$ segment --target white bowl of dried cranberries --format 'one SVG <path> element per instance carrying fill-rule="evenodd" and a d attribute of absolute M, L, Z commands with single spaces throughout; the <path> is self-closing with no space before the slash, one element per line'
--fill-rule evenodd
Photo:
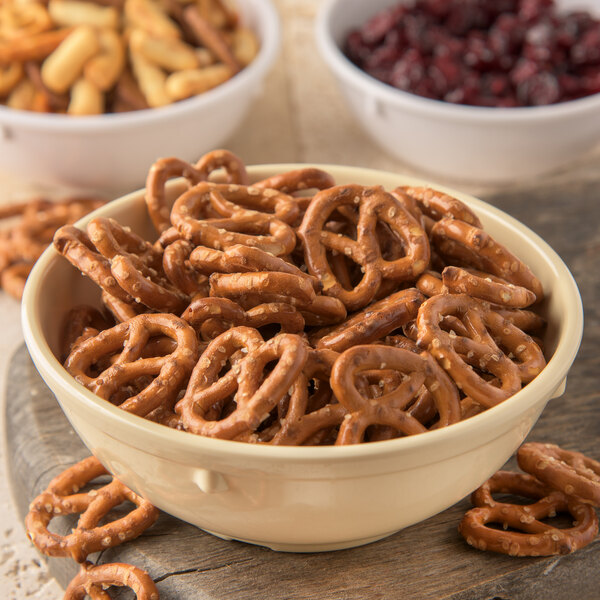
<path fill-rule="evenodd" d="M 321 55 L 336 79 L 348 105 L 369 136 L 390 153 L 422 171 L 455 180 L 496 183 L 532 178 L 565 167 L 593 149 L 600 139 L 600 6 L 596 0 L 418 0 L 412 3 L 395 0 L 325 0 L 316 19 L 316 38 Z"/>

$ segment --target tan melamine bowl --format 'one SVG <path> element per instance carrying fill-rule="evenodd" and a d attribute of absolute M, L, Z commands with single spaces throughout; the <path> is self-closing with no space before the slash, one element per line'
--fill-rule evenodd
<path fill-rule="evenodd" d="M 456 503 L 501 467 L 522 442 L 549 400 L 563 393 L 566 375 L 578 351 L 584 318 L 578 288 L 563 261 L 542 239 L 510 216 L 475 198 L 447 189 L 475 209 L 488 231 L 529 265 L 541 281 L 548 295 L 543 308 L 549 321 L 545 342 L 550 360 L 541 374 L 521 391 L 503 403 L 475 417 L 446 428 L 411 437 L 347 447 L 274 447 L 206 438 L 168 428 L 126 413 L 93 394 L 72 379 L 55 357 L 61 323 L 68 309 L 81 302 L 99 303 L 99 291 L 51 248 L 42 255 L 29 278 L 21 307 L 25 339 L 33 361 L 82 440 L 116 477 L 165 511 L 214 534 L 287 551 L 321 551 L 355 546 L 379 539 L 429 517 Z M 155 236 L 145 208 L 142 191 L 136 191 L 96 211 L 94 216 L 110 216 L 144 236 Z M 337 183 L 382 184 L 387 190 L 402 184 L 424 184 L 418 180 L 391 173 L 354 168 L 320 165 L 334 175 Z M 268 165 L 249 168 L 250 176 L 256 180 L 300 165 Z M 169 188 L 173 196 L 181 187 L 177 181 Z M 78 223 L 83 227 L 89 217 Z"/>

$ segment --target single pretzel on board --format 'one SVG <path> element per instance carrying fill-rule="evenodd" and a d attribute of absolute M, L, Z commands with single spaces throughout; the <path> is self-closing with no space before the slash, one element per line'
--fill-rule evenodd
<path fill-rule="evenodd" d="M 600 506 L 600 462 L 592 459 L 579 452 L 566 450 L 554 444 L 529 442 L 522 445 L 517 452 L 517 457 L 519 465 L 522 469 L 534 475 L 543 482 L 561 491 L 569 496 L 576 496 L 581 502 L 588 503 L 596 507 Z"/>
<path fill-rule="evenodd" d="M 155 522 L 159 513 L 153 505 L 115 479 L 99 488 L 84 492 L 78 491 L 86 485 L 108 472 L 96 458 L 91 456 L 73 465 L 54 478 L 45 490 L 32 501 L 25 523 L 27 534 L 38 550 L 47 555 L 61 557 L 71 557 L 78 562 L 83 562 L 89 554 L 121 544 L 137 537 Z M 76 527 L 64 537 L 47 529 L 51 520 L 57 516 L 80 513 Z M 108 512 L 125 501 L 133 503 L 136 507 L 126 515 L 104 524 L 99 524 Z"/>
<path fill-rule="evenodd" d="M 475 507 L 466 513 L 459 526 L 459 532 L 469 544 L 481 550 L 488 550 L 513 556 L 544 556 L 568 554 L 591 543 L 598 533 L 598 519 L 593 507 L 540 482 L 533 475 L 503 471 L 499 471 L 473 493 L 471 499 Z M 570 513 L 574 526 L 562 529 L 543 522 L 545 518 L 554 517 L 558 513 Z M 535 503 L 522 505 L 503 502 L 493 499 L 493 493 L 504 493 L 535 500 Z M 504 526 L 505 530 L 489 527 L 492 523 Z"/>
<path fill-rule="evenodd" d="M 79 571 L 66 588 L 63 600 L 85 600 L 88 596 L 93 600 L 110 600 L 110 595 L 105 591 L 109 586 L 128 587 L 135 593 L 137 600 L 159 600 L 159 593 L 154 582 L 147 572 L 137 567 L 123 563 L 107 563 L 95 565 L 86 560 L 81 566 Z"/>

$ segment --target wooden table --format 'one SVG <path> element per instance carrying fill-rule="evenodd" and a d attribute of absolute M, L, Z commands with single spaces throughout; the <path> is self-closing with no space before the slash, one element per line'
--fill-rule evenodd
<path fill-rule="evenodd" d="M 332 553 L 302 555 L 280 554 L 262 548 L 222 541 L 165 515 L 137 543 L 103 553 L 102 562 L 118 557 L 147 568 L 156 579 L 163 598 L 294 599 L 307 598 L 323 600 L 389 598 L 473 600 L 531 600 L 562 599 L 594 600 L 600 597 L 600 541 L 572 555 L 545 559 L 517 559 L 472 550 L 457 534 L 456 527 L 469 502 L 465 500 L 443 513 L 382 541 L 360 548 Z M 552 245 L 571 269 L 582 294 L 586 319 L 583 343 L 569 376 L 566 395 L 550 403 L 529 438 L 563 444 L 600 459 L 600 428 L 598 378 L 600 371 L 600 268 L 600 148 L 569 168 L 540 179 L 516 182 L 508 186 L 474 186 L 464 182 L 440 181 L 476 194 L 523 221 Z M 381 152 L 357 127 L 334 86 L 312 43 L 313 16 L 319 0 L 276 0 L 283 22 L 284 43 L 280 60 L 265 85 L 264 92 L 238 133 L 225 145 L 249 163 L 296 162 L 348 164 L 422 175 Z M 36 374 L 22 348 L 12 359 L 9 350 L 19 346 L 18 332 L 0 339 L 0 355 L 5 355 L 0 383 L 8 391 L 6 405 L 7 457 L 13 477 L 16 509 L 9 503 L 7 486 L 0 486 L 0 530 L 4 536 L 0 566 L 0 588 L 5 598 L 51 600 L 59 597 L 58 587 L 51 587 L 18 525 L 26 503 L 53 475 L 85 453 Z M 0 173 L 2 201 L 11 201 L 42 189 Z M 4 332 L 14 332 L 19 305 L 3 298 L 0 302 L 0 325 Z M 51 560 L 50 569 L 63 583 L 67 578 L 69 561 Z M 21 423 L 28 423 L 36 434 L 23 437 L 18 432 Z"/>

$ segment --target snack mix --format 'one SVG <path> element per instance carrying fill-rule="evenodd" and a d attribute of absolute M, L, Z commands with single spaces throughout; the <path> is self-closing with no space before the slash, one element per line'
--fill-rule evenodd
<path fill-rule="evenodd" d="M 90 115 L 122 112 L 160 107 L 200 94 L 225 82 L 253 61 L 260 45 L 254 33 L 241 24 L 237 13 L 221 0 L 59 0 L 26 2 L 0 2 L 0 100 L 10 108 L 40 112 L 65 113 L 71 115 Z"/>

